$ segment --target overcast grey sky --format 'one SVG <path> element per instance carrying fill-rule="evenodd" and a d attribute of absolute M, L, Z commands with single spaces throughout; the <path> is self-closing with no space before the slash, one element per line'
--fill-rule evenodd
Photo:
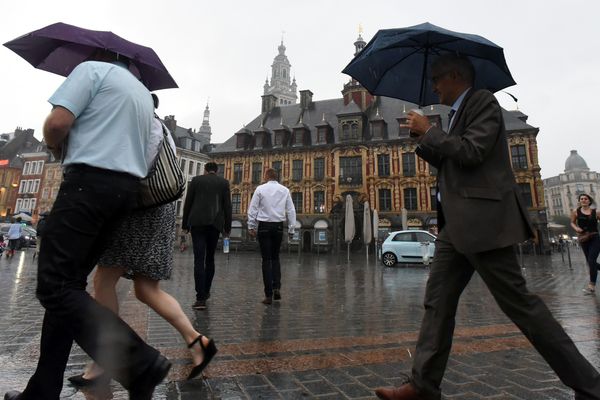
<path fill-rule="evenodd" d="M 367 42 L 378 29 L 403 27 L 428 22 L 453 30 L 482 35 L 504 48 L 507 61 L 517 85 L 507 89 L 519 99 L 518 108 L 529 116 L 529 124 L 540 128 L 538 139 L 542 177 L 550 177 L 562 172 L 570 149 L 577 149 L 593 170 L 600 171 L 600 160 L 597 156 L 598 130 L 594 109 L 598 108 L 597 94 L 600 87 L 600 25 L 597 18 L 600 13 L 600 1 L 513 0 L 495 1 L 468 0 L 413 2 L 382 0 L 223 1 L 175 0 L 165 2 L 150 0 L 105 0 L 94 5 L 85 1 L 3 1 L 0 43 L 55 22 L 63 22 L 98 30 L 110 30 L 132 41 L 152 47 L 159 55 L 181 88 L 158 91 L 161 101 L 159 115 L 175 115 L 180 127 L 200 128 L 205 104 L 209 98 L 214 142 L 221 143 L 260 112 L 262 88 L 284 31 L 284 40 L 299 90 L 311 89 L 315 100 L 337 98 L 348 77 L 340 72 L 352 57 L 360 23 L 364 29 L 364 37 Z M 50 108 L 47 99 L 64 78 L 34 68 L 2 45 L 0 49 L 0 132 L 12 132 L 17 126 L 36 129 L 36 137 L 41 138 L 42 123 Z M 501 93 L 496 96 L 505 108 L 514 110 L 515 104 L 509 96 Z"/>

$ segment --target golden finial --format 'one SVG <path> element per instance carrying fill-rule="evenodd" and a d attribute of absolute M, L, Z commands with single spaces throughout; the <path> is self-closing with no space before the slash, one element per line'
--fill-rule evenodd
<path fill-rule="evenodd" d="M 359 35 L 362 35 L 363 31 L 363 27 L 361 23 L 359 23 L 358 30 Z"/>

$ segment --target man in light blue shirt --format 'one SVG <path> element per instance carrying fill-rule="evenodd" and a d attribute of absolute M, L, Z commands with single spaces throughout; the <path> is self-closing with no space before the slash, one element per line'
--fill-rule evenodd
<path fill-rule="evenodd" d="M 73 340 L 111 376 L 129 390 L 130 399 L 151 400 L 154 389 L 168 373 L 171 364 L 159 352 L 145 343 L 129 326 L 110 310 L 99 305 L 86 291 L 87 276 L 93 269 L 119 219 L 132 209 L 139 187 L 140 178 L 146 176 L 148 168 L 145 156 L 153 115 L 153 104 L 150 92 L 128 71 L 128 61 L 109 51 L 99 50 L 89 60 L 78 65 L 50 99 L 53 108 L 44 125 L 43 132 L 48 148 L 64 160 L 64 179 L 53 207 L 46 220 L 46 232 L 39 253 L 37 296 L 45 310 L 38 366 L 23 393 L 15 391 L 7 392 L 4 400 L 57 400 L 60 396 L 64 372 Z"/>

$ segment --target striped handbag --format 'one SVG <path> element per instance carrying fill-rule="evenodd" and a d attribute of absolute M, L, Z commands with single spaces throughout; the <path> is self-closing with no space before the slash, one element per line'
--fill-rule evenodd
<path fill-rule="evenodd" d="M 175 151 L 168 142 L 167 135 L 171 134 L 161 121 L 163 136 L 163 140 L 160 142 L 157 155 L 153 164 L 149 170 L 148 176 L 142 179 L 136 208 L 141 209 L 145 209 L 167 204 L 180 198 L 184 192 L 185 186 L 185 180 L 184 175 L 179 165 Z"/>

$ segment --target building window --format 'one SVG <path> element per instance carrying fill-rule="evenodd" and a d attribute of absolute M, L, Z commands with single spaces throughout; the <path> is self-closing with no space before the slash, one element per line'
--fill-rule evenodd
<path fill-rule="evenodd" d="M 520 183 L 519 185 L 521 196 L 524 202 L 524 205 L 528 207 L 533 207 L 531 188 L 531 187 L 530 183 Z"/>
<path fill-rule="evenodd" d="M 294 132 L 294 145 L 299 146 L 303 145 L 303 137 L 304 131 L 302 130 L 296 130 L 298 131 Z"/>
<path fill-rule="evenodd" d="M 258 162 L 254 162 L 252 165 L 252 183 L 254 184 L 258 184 L 261 182 L 262 178 L 262 163 Z"/>
<path fill-rule="evenodd" d="M 524 145 L 512 145 L 511 148 L 511 153 L 512 163 L 513 169 L 527 169 L 528 167 L 527 163 L 526 146 Z"/>
<path fill-rule="evenodd" d="M 322 128 L 318 128 L 317 133 L 318 137 L 317 138 L 317 142 L 320 143 L 326 143 L 326 139 L 327 129 L 326 127 L 320 127 Z"/>
<path fill-rule="evenodd" d="M 183 158 L 181 158 L 180 162 L 180 166 L 182 171 L 185 171 L 186 164 L 186 160 Z"/>
<path fill-rule="evenodd" d="M 437 191 L 436 187 L 430 187 L 430 198 L 431 208 L 432 210 L 436 210 L 437 208 Z"/>
<path fill-rule="evenodd" d="M 42 192 L 42 197 L 41 195 L 42 200 L 47 200 L 49 198 L 49 194 L 50 190 L 49 188 L 44 188 Z"/>
<path fill-rule="evenodd" d="M 190 160 L 188 164 L 188 175 L 192 175 L 194 171 L 194 162 Z"/>
<path fill-rule="evenodd" d="M 18 193 L 21 194 L 21 193 L 25 193 L 28 180 L 22 180 L 20 183 L 19 189 Z"/>
<path fill-rule="evenodd" d="M 277 173 L 277 180 L 280 181 L 282 176 L 281 172 L 282 170 L 282 162 L 280 161 L 273 161 L 272 164 L 272 169 L 274 169 Z"/>
<path fill-rule="evenodd" d="M 392 209 L 391 189 L 379 189 L 379 205 L 380 211 L 391 211 Z"/>
<path fill-rule="evenodd" d="M 359 137 L 358 124 L 354 123 L 353 123 L 351 127 L 351 137 L 353 140 L 357 140 Z"/>
<path fill-rule="evenodd" d="M 417 210 L 418 208 L 417 195 L 417 189 L 415 188 L 406 188 L 402 191 L 404 192 L 404 207 L 408 210 Z"/>
<path fill-rule="evenodd" d="M 325 163 L 324 162 L 324 158 L 318 158 L 314 159 L 314 178 L 316 181 L 320 181 L 324 179 L 324 168 Z"/>
<path fill-rule="evenodd" d="M 277 146 L 282 146 L 283 142 L 282 140 L 283 136 L 283 132 L 276 132 L 275 134 L 274 141 L 274 145 Z"/>
<path fill-rule="evenodd" d="M 381 154 L 377 156 L 378 168 L 378 176 L 389 176 L 390 174 L 389 155 L 387 154 Z"/>
<path fill-rule="evenodd" d="M 295 181 L 301 181 L 303 177 L 303 160 L 293 160 L 292 173 L 292 180 Z"/>
<path fill-rule="evenodd" d="M 202 174 L 203 164 L 199 162 L 196 165 L 196 176 L 198 176 Z"/>
<path fill-rule="evenodd" d="M 342 127 L 342 140 L 349 140 L 350 138 L 350 128 L 349 124 L 344 124 Z"/>
<path fill-rule="evenodd" d="M 47 169 L 46 175 L 46 179 L 53 179 L 53 177 L 54 171 L 50 169 L 48 171 Z"/>
<path fill-rule="evenodd" d="M 232 204 L 232 213 L 235 214 L 239 214 L 241 209 L 241 195 L 239 194 L 232 194 L 232 200 L 231 198 Z"/>
<path fill-rule="evenodd" d="M 31 193 L 38 193 L 40 183 L 40 179 L 35 179 L 37 180 L 32 181 L 32 189 Z"/>
<path fill-rule="evenodd" d="M 22 210 L 22 205 L 23 199 L 20 199 L 20 198 L 16 200 L 15 211 L 18 212 Z"/>
<path fill-rule="evenodd" d="M 293 203 L 297 214 L 301 214 L 302 213 L 303 197 L 302 192 L 294 192 L 291 194 Z"/>
<path fill-rule="evenodd" d="M 38 161 L 37 166 L 36 174 L 42 174 L 44 165 L 44 161 L 43 160 L 39 160 L 41 161 Z"/>
<path fill-rule="evenodd" d="M 411 177 L 416 175 L 415 154 L 415 153 L 410 152 L 412 153 L 403 153 L 402 155 L 403 175 L 407 177 Z"/>
<path fill-rule="evenodd" d="M 28 175 L 30 171 L 31 162 L 25 162 L 23 169 L 23 175 Z"/>
<path fill-rule="evenodd" d="M 242 163 L 235 163 L 234 166 L 234 170 L 233 183 L 235 184 L 239 184 L 242 180 Z"/>
<path fill-rule="evenodd" d="M 325 211 L 325 192 L 323 191 L 315 191 L 314 194 L 314 212 L 317 213 L 324 213 Z"/>
<path fill-rule="evenodd" d="M 436 168 L 432 165 L 429 164 L 429 170 L 430 176 L 436 176 L 437 174 L 437 168 Z"/>
<path fill-rule="evenodd" d="M 245 146 L 245 135 L 241 134 L 238 134 L 236 140 L 236 146 L 239 150 L 239 148 L 244 148 Z"/>
<path fill-rule="evenodd" d="M 519 144 L 514 146 L 510 146 L 510 153 L 512 161 L 513 167 L 515 169 L 527 169 L 527 154 L 525 151 L 525 144 Z"/>
<path fill-rule="evenodd" d="M 225 166 L 224 164 L 217 164 L 217 170 L 216 175 L 222 177 L 220 178 L 224 178 Z"/>
<path fill-rule="evenodd" d="M 372 131 L 372 137 L 376 139 L 380 139 L 383 138 L 383 125 L 379 122 L 374 122 L 376 123 L 372 123 L 371 127 Z"/>
<path fill-rule="evenodd" d="M 340 157 L 340 184 L 362 184 L 362 159 L 359 155 L 359 157 Z"/>

